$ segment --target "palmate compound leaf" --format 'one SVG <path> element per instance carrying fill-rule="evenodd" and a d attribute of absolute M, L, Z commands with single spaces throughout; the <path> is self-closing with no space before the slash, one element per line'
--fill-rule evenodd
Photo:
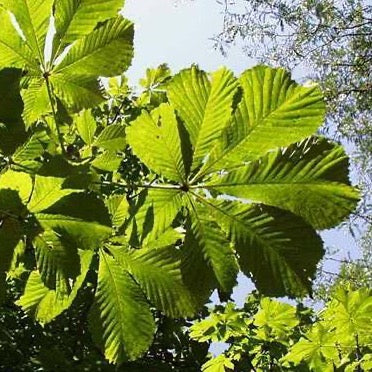
<path fill-rule="evenodd" d="M 62 101 L 68 107 L 75 111 L 91 107 L 103 100 L 102 95 L 103 91 L 97 81 L 98 76 L 103 76 L 107 77 L 119 75 L 129 67 L 133 56 L 133 24 L 129 21 L 120 16 L 107 21 L 100 27 L 75 42 L 67 54 L 57 66 L 52 70 L 50 78 L 55 93 Z"/>
<path fill-rule="evenodd" d="M 49 323 L 64 311 L 69 308 L 76 297 L 80 288 L 84 282 L 91 263 L 94 252 L 90 250 L 79 250 L 78 252 L 80 263 L 80 268 L 78 276 L 74 278 L 72 287 L 68 290 L 61 290 L 57 292 L 54 290 L 47 288 L 43 283 L 39 271 L 32 271 L 27 281 L 24 293 L 16 303 L 28 314 L 33 317 L 42 324 Z"/>
<path fill-rule="evenodd" d="M 241 270 L 253 280 L 258 290 L 267 295 L 276 296 L 292 296 L 301 297 L 311 291 L 311 280 L 315 277 L 317 264 L 323 255 L 322 241 L 313 229 L 307 223 L 297 216 L 285 211 L 263 205 L 246 204 L 236 201 L 220 201 L 208 201 L 204 202 L 210 213 L 225 232 L 234 245 Z"/>
<path fill-rule="evenodd" d="M 328 304 L 322 315 L 323 321 L 330 327 L 334 327 L 335 338 L 336 338 L 342 346 L 354 346 L 356 343 L 356 335 L 358 335 L 358 342 L 365 345 L 372 343 L 372 326 L 371 322 L 372 304 L 372 299 L 371 290 L 367 288 L 363 288 L 353 291 L 340 287 L 334 294 L 332 300 Z"/>
<path fill-rule="evenodd" d="M 273 340 L 278 341 L 282 339 L 286 340 L 293 328 L 299 324 L 299 321 L 296 315 L 296 308 L 288 304 L 284 303 L 265 297 L 260 302 L 260 309 L 254 316 L 254 324 L 257 328 L 255 330 L 257 337 L 265 341 Z"/>
<path fill-rule="evenodd" d="M 297 144 L 270 153 L 258 160 L 230 172 L 226 175 L 216 178 L 205 186 L 209 189 L 215 189 L 222 193 L 234 196 L 258 203 L 262 203 L 284 209 L 300 216 L 317 229 L 331 228 L 343 220 L 356 206 L 359 194 L 350 184 L 348 180 L 348 159 L 341 146 L 331 144 L 327 140 L 320 138 L 310 138 Z"/>
<path fill-rule="evenodd" d="M 54 5 L 52 0 L 43 1 L 19 0 L 4 0 L 5 9 L 0 9 L 0 17 L 2 28 L 0 35 L 0 67 L 17 67 L 24 70 L 28 81 L 22 94 L 25 106 L 24 118 L 28 127 L 32 125 L 35 121 L 51 113 L 52 109 L 49 94 L 46 88 L 48 81 L 52 92 L 67 107 L 77 112 L 85 108 L 89 108 L 102 102 L 103 98 L 103 88 L 98 80 L 99 76 L 115 76 L 121 74 L 130 64 L 133 54 L 133 24 L 122 17 L 117 12 L 123 2 L 115 1 L 81 0 L 67 0 L 57 1 Z M 47 33 L 52 13 L 55 17 L 57 29 L 57 33 L 54 40 L 53 57 L 51 61 L 44 54 Z M 13 15 L 18 23 L 17 27 L 12 22 Z M 70 50 L 65 49 L 71 45 Z"/>
<path fill-rule="evenodd" d="M 325 107 L 322 94 L 318 86 L 304 87 L 291 80 L 290 74 L 283 69 L 275 69 L 265 66 L 257 66 L 244 72 L 239 79 L 239 85 L 242 90 L 242 97 L 228 125 L 223 132 L 220 139 L 213 148 L 207 160 L 196 178 L 201 178 L 205 175 L 223 169 L 231 169 L 242 164 L 242 162 L 254 160 L 264 155 L 269 151 L 279 147 L 284 147 L 301 140 L 313 134 L 323 122 L 325 113 Z"/>
<path fill-rule="evenodd" d="M 189 134 L 191 143 L 194 149 L 191 169 L 194 170 L 200 165 L 219 137 L 231 118 L 233 106 L 233 99 L 238 87 L 236 79 L 231 72 L 224 68 L 218 70 L 212 74 L 210 80 L 206 73 L 200 70 L 196 65 L 188 69 L 184 70 L 177 74 L 172 79 L 167 85 L 167 94 L 170 102 L 182 119 L 186 127 Z"/>
<path fill-rule="evenodd" d="M 136 359 L 145 353 L 150 346 L 152 342 L 155 330 L 155 324 L 148 301 L 145 297 L 141 288 L 130 274 L 118 262 L 115 258 L 101 250 L 95 303 L 90 313 L 90 329 L 96 342 L 101 345 L 107 359 L 112 363 L 120 363 L 127 359 L 132 360 Z"/>
<path fill-rule="evenodd" d="M 289 362 L 296 366 L 305 361 L 313 372 L 330 372 L 334 371 L 334 365 L 339 361 L 339 357 L 337 347 L 335 347 L 337 340 L 332 332 L 329 332 L 328 328 L 323 326 L 321 322 L 319 322 L 306 333 L 306 338 L 302 337 L 296 344 L 291 347 L 290 352 L 281 359 L 282 362 Z"/>
<path fill-rule="evenodd" d="M 179 133 L 181 146 L 173 139 L 162 136 L 164 150 L 172 147 L 172 155 L 182 148 L 183 163 L 190 162 L 190 151 L 196 151 L 198 135 L 201 127 L 224 134 L 221 138 L 206 135 L 206 143 L 199 147 L 205 149 L 201 169 L 193 168 L 185 183 L 169 177 L 170 185 L 159 180 L 145 187 L 156 189 L 159 200 L 173 193 L 181 195 L 180 203 L 173 205 L 172 214 L 163 213 L 161 202 L 157 206 L 160 212 L 155 213 L 150 201 L 139 202 L 143 207 L 137 208 L 140 224 L 139 230 L 132 229 L 133 235 L 152 234 L 153 227 L 158 235 L 174 222 L 178 210 L 183 212 L 183 217 L 189 212 L 190 222 L 187 229 L 185 244 L 181 249 L 183 253 L 183 272 L 185 280 L 192 286 L 197 282 L 201 290 L 200 299 L 216 286 L 229 292 L 234 284 L 237 269 L 230 259 L 224 267 L 216 255 L 214 264 L 207 252 L 223 256 L 222 251 L 234 258 L 234 248 L 238 253 L 241 269 L 254 278 L 258 287 L 269 294 L 301 296 L 308 292 L 315 273 L 316 264 L 323 254 L 321 241 L 313 229 L 333 226 L 351 212 L 357 201 L 357 193 L 349 184 L 347 177 L 347 159 L 341 148 L 330 144 L 322 139 L 311 138 L 285 148 L 277 148 L 303 139 L 313 133 L 322 122 L 324 114 L 324 104 L 318 87 L 302 87 L 293 82 L 284 70 L 260 66 L 244 73 L 240 81 L 242 96 L 234 95 L 230 85 L 232 103 L 225 105 L 227 119 L 224 123 L 217 121 L 216 127 L 203 122 L 203 114 L 208 100 L 211 83 L 205 74 L 195 67 L 182 72 L 169 82 L 168 97 L 170 101 L 168 110 L 175 109 L 178 127 L 184 127 L 185 131 Z M 218 191 L 232 209 L 237 208 L 226 194 L 264 204 L 259 206 L 250 206 L 248 210 L 231 210 L 232 216 L 228 217 L 212 212 L 204 203 L 212 202 Z M 161 169 L 155 167 L 145 150 L 131 134 L 128 141 L 135 153 L 154 171 L 165 176 L 163 169 L 172 166 L 172 172 L 178 171 L 173 162 L 166 164 Z M 155 140 L 160 130 L 154 125 L 148 125 L 145 135 L 150 142 Z M 132 126 L 133 132 L 153 114 L 143 113 Z M 208 249 L 202 239 L 207 236 L 224 250 Z M 207 209 L 205 215 L 200 220 L 198 210 Z M 243 221 L 235 224 L 235 214 L 240 215 Z M 186 152 L 182 147 L 182 143 L 190 146 Z M 229 169 L 228 159 L 232 160 L 233 169 Z M 320 187 L 312 188 L 314 183 L 321 183 Z M 176 121 L 173 120 L 173 131 L 177 134 L 175 127 Z M 235 235 L 236 224 L 239 228 L 239 234 Z M 221 70 L 219 76 L 228 76 Z M 266 207 L 264 203 L 279 208 Z M 132 213 L 136 221 L 136 209 Z M 226 240 L 224 232 L 230 240 Z"/>

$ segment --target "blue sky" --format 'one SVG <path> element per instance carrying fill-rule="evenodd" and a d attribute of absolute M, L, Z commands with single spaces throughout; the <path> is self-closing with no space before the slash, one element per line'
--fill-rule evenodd
<path fill-rule="evenodd" d="M 242 51 L 241 45 L 237 44 L 230 50 L 227 58 L 223 57 L 219 51 L 213 49 L 213 41 L 209 39 L 221 30 L 223 17 L 221 13 L 222 7 L 218 7 L 215 0 L 127 0 L 124 12 L 125 16 L 134 21 L 136 30 L 135 41 L 135 56 L 132 66 L 128 72 L 128 76 L 131 85 L 136 85 L 139 78 L 143 76 L 147 67 L 154 67 L 166 61 L 174 73 L 196 62 L 202 68 L 208 71 L 212 71 L 223 65 L 227 66 L 237 74 L 254 65 L 255 61 L 246 57 Z M 347 252 L 351 251 L 354 258 L 357 254 L 357 249 L 354 241 L 347 229 L 332 229 L 321 233 L 322 237 L 327 246 L 339 249 L 338 258 L 347 258 Z M 240 305 L 252 287 L 248 279 L 240 277 L 238 286 L 234 292 L 234 298 Z M 332 271 L 337 271 L 337 264 L 331 261 L 326 263 L 325 269 Z"/>

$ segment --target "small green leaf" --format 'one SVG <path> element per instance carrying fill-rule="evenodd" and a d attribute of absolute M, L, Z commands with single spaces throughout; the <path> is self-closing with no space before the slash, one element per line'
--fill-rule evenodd
<path fill-rule="evenodd" d="M 95 120 L 90 110 L 83 110 L 83 111 L 79 113 L 76 117 L 75 122 L 76 127 L 79 134 L 85 143 L 90 147 L 93 143 L 94 139 L 94 135 L 96 131 L 97 125 Z"/>
<path fill-rule="evenodd" d="M 116 151 L 123 150 L 126 144 L 125 131 L 125 127 L 120 124 L 113 124 L 108 126 L 103 130 L 95 141 L 94 140 L 93 146 L 101 147 L 110 151 Z"/>

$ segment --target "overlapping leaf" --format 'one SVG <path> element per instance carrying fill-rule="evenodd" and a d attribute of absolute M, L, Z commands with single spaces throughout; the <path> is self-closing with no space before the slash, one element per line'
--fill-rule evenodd
<path fill-rule="evenodd" d="M 148 303 L 141 289 L 130 274 L 111 256 L 101 251 L 100 256 L 100 262 L 98 274 L 98 282 L 96 294 L 96 302 L 90 316 L 90 328 L 96 340 L 102 344 L 106 357 L 110 362 L 119 363 L 127 359 L 132 360 L 137 358 L 146 352 L 151 344 L 155 330 L 155 323 Z"/>
<path fill-rule="evenodd" d="M 208 160 L 198 175 L 201 176 L 222 169 L 232 168 L 240 165 L 245 161 L 257 159 L 268 151 L 280 147 L 287 146 L 313 134 L 323 122 L 325 113 L 325 107 L 321 91 L 317 86 L 307 87 L 299 85 L 291 79 L 290 74 L 283 69 L 275 69 L 264 66 L 257 66 L 244 72 L 239 79 L 239 83 L 242 90 L 242 97 L 232 118 L 231 123 L 224 131 L 220 141 L 213 149 Z"/>
<path fill-rule="evenodd" d="M 233 99 L 237 89 L 237 83 L 232 73 L 226 69 L 221 69 L 212 74 L 211 81 L 206 73 L 193 66 L 192 68 L 182 71 L 173 78 L 167 85 L 167 92 L 169 100 L 180 116 L 183 120 L 188 131 L 194 150 L 192 166 L 192 170 L 196 169 L 201 163 L 213 146 L 230 120 L 233 106 Z"/>
<path fill-rule="evenodd" d="M 325 140 L 316 138 L 307 140 L 284 149 L 272 152 L 258 160 L 231 172 L 217 181 L 211 183 L 217 191 L 255 202 L 260 202 L 288 210 L 302 217 L 315 227 L 320 229 L 332 227 L 338 223 L 354 209 L 358 200 L 358 192 L 350 186 L 347 178 L 348 170 L 348 161 L 342 147 L 332 145 Z"/>

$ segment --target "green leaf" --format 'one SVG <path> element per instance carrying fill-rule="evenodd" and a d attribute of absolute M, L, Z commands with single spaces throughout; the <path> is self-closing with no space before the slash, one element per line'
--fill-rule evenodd
<path fill-rule="evenodd" d="M 33 190 L 31 198 L 27 206 L 29 210 L 33 213 L 41 212 L 54 204 L 61 199 L 61 198 L 77 191 L 72 189 L 64 189 L 63 186 L 65 179 L 63 178 L 48 177 L 36 176 L 35 178 Z"/>
<path fill-rule="evenodd" d="M 21 171 L 26 171 L 31 173 L 35 173 L 42 165 L 41 158 L 45 151 L 47 146 L 50 142 L 50 138 L 45 131 L 34 132 L 21 146 L 19 146 L 16 150 L 12 156 L 12 168 Z"/>
<path fill-rule="evenodd" d="M 324 139 L 312 138 L 282 150 L 269 153 L 259 160 L 248 164 L 222 177 L 217 181 L 212 181 L 212 188 L 224 193 L 255 202 L 261 202 L 269 205 L 288 210 L 302 217 L 315 228 L 322 229 L 334 226 L 343 220 L 356 206 L 358 199 L 358 193 L 353 187 L 349 186 L 348 175 L 348 159 L 341 147 L 329 143 Z"/>
<path fill-rule="evenodd" d="M 372 302 L 372 297 L 371 292 L 368 288 L 364 288 L 354 291 L 350 291 L 340 286 L 334 294 L 332 299 L 328 304 L 326 310 L 322 313 L 322 317 L 330 327 L 335 327 L 335 331 L 336 337 L 342 345 L 353 346 L 356 344 L 355 335 L 358 335 L 358 342 L 361 344 L 367 344 L 372 343 L 372 326 L 371 322 Z"/>
<path fill-rule="evenodd" d="M 133 212 L 132 210 L 131 233 L 131 242 L 136 246 L 140 246 L 145 239 L 156 240 L 159 235 L 169 228 L 183 205 L 182 196 L 182 191 L 175 189 L 150 189 L 142 193 L 138 203 Z"/>
<path fill-rule="evenodd" d="M 113 253 L 116 259 L 126 268 L 139 284 L 149 300 L 160 310 L 168 316 L 172 317 L 189 316 L 193 315 L 195 311 L 195 305 L 190 293 L 184 284 L 183 284 L 178 251 L 173 247 L 163 247 L 161 248 L 140 249 L 138 250 L 110 249 Z"/>
<path fill-rule="evenodd" d="M 42 77 L 38 78 L 32 79 L 26 89 L 23 89 L 21 93 L 24 104 L 24 110 L 22 116 L 28 129 L 32 124 L 39 120 L 44 116 L 52 111 L 45 81 Z"/>
<path fill-rule="evenodd" d="M 24 293 L 16 303 L 18 305 L 28 314 L 33 317 L 42 324 L 49 323 L 64 311 L 70 307 L 77 295 L 80 288 L 84 282 L 92 260 L 93 252 L 88 250 L 79 250 L 80 262 L 81 267 L 79 276 L 76 279 L 69 294 L 70 295 L 63 295 L 47 288 L 42 281 L 38 271 L 32 271 L 28 279 Z"/>
<path fill-rule="evenodd" d="M 64 197 L 50 207 L 42 213 L 36 213 L 35 216 L 41 226 L 44 230 L 53 230 L 58 235 L 72 244 L 77 248 L 86 249 L 95 249 L 112 234 L 110 219 L 107 210 L 102 201 L 97 198 L 95 194 L 89 194 L 75 193 Z"/>
<path fill-rule="evenodd" d="M 229 242 L 221 231 L 215 220 L 211 218 L 209 210 L 204 207 L 194 203 L 192 203 L 192 209 L 190 210 L 191 224 L 191 230 L 199 249 L 202 253 L 205 261 L 212 269 L 222 291 L 230 294 L 236 283 L 236 278 L 239 271 L 238 265 L 236 261 L 235 253 Z"/>
<path fill-rule="evenodd" d="M 224 372 L 233 371 L 235 367 L 234 366 L 231 359 L 226 356 L 223 354 L 220 355 L 214 358 L 203 364 L 202 369 L 203 372 Z"/>
<path fill-rule="evenodd" d="M 65 239 L 63 235 L 61 236 L 52 230 L 47 230 L 35 238 L 34 243 L 36 260 L 41 279 L 44 284 L 47 288 L 56 290 L 56 296 L 67 295 L 71 292 L 70 284 L 70 280 L 74 280 L 78 276 L 80 268 L 79 265 L 79 261 L 78 250 Z"/>
<path fill-rule="evenodd" d="M 283 357 L 282 361 L 290 362 L 297 365 L 304 361 L 307 362 L 311 370 L 317 372 L 330 372 L 334 371 L 334 367 L 333 363 L 339 359 L 336 344 L 336 340 L 333 333 L 328 331 L 328 329 L 323 327 L 321 323 L 318 323 L 306 334 L 306 338 L 302 338 L 295 344 L 291 348 L 288 354 Z"/>
<path fill-rule="evenodd" d="M 95 309 L 90 318 L 90 328 L 95 338 L 103 340 L 103 347 L 105 355 L 109 362 L 118 364 L 128 359 L 132 360 L 136 359 L 145 353 L 150 346 L 152 342 L 155 330 L 155 325 L 149 305 L 146 300 L 141 289 L 128 272 L 123 269 L 116 260 L 107 254 L 101 251 L 95 305 Z"/>
<path fill-rule="evenodd" d="M 115 152 L 109 151 L 105 151 L 94 159 L 91 164 L 96 169 L 108 172 L 114 172 L 118 170 L 123 159 L 123 157 Z"/>
<path fill-rule="evenodd" d="M 108 126 L 103 130 L 95 141 L 94 140 L 93 146 L 101 147 L 110 151 L 119 151 L 124 149 L 126 144 L 125 131 L 125 126 L 120 124 L 113 124 Z"/>
<path fill-rule="evenodd" d="M 201 308 L 211 296 L 213 290 L 218 287 L 218 282 L 211 266 L 207 264 L 203 251 L 192 231 L 189 227 L 190 223 L 189 222 L 186 232 L 184 245 L 180 247 L 181 261 L 181 269 L 183 280 L 187 287 L 193 295 L 194 300 Z"/>
<path fill-rule="evenodd" d="M 94 139 L 94 135 L 96 131 L 97 125 L 95 120 L 90 110 L 84 110 L 78 114 L 75 119 L 75 124 L 78 132 L 80 136 L 87 145 L 90 146 L 93 144 Z"/>
<path fill-rule="evenodd" d="M 194 66 L 189 69 L 182 71 L 174 77 L 167 85 L 167 93 L 170 102 L 182 119 L 190 135 L 191 142 L 194 147 L 194 152 L 192 166 L 192 170 L 198 167 L 202 162 L 217 140 L 228 123 L 231 116 L 234 96 L 237 90 L 237 82 L 232 73 L 224 68 L 218 70 L 211 75 L 211 80 L 208 79 L 208 75 Z"/>
<path fill-rule="evenodd" d="M 128 213 L 129 205 L 125 195 L 109 195 L 111 196 L 107 199 L 105 201 L 106 206 L 110 214 L 113 227 L 120 228 L 124 224 L 125 220 L 129 217 Z"/>
<path fill-rule="evenodd" d="M 32 50 L 34 55 L 40 62 L 44 62 L 44 56 L 45 40 L 48 29 L 52 9 L 53 0 L 3 0 L 4 6 L 13 13 L 26 39 L 27 44 Z"/>
<path fill-rule="evenodd" d="M 108 77 L 119 75 L 129 67 L 133 54 L 133 23 L 119 16 L 109 20 L 100 27 L 81 39 L 78 40 L 74 43 L 64 59 L 58 64 L 54 70 L 54 74 L 57 76 L 61 75 L 65 76 L 78 77 L 86 81 L 93 77 L 104 76 Z"/>
<path fill-rule="evenodd" d="M 150 68 L 146 69 L 146 73 L 145 77 L 139 80 L 140 86 L 145 89 L 138 98 L 137 103 L 141 106 L 150 105 L 157 106 L 167 101 L 166 90 L 166 83 L 169 79 L 171 75 L 171 72 L 167 64 L 162 64 L 155 68 Z"/>
<path fill-rule="evenodd" d="M 241 165 L 243 161 L 251 161 L 263 155 L 268 151 L 280 147 L 284 147 L 301 140 L 313 134 L 324 121 L 325 107 L 322 94 L 318 86 L 304 87 L 291 80 L 290 74 L 283 69 L 275 69 L 265 66 L 257 66 L 244 72 L 240 77 L 239 82 L 242 89 L 242 99 L 237 108 L 230 126 L 224 132 L 219 144 L 214 148 L 207 162 L 201 171 L 200 175 L 207 174 L 223 168 L 226 169 Z"/>
<path fill-rule="evenodd" d="M 27 46 L 15 29 L 12 23 L 10 14 L 5 10 L 0 8 L 0 22 L 1 26 L 0 41 L 0 69 L 7 67 L 26 68 L 32 71 L 39 71 L 39 66 L 37 61 L 35 60 L 31 50 Z"/>
<path fill-rule="evenodd" d="M 181 132 L 173 109 L 167 104 L 163 104 L 149 114 L 145 111 L 135 120 L 127 130 L 128 141 L 133 151 L 149 168 L 173 181 L 185 182 L 188 170 L 184 161 L 182 148 L 185 144 L 186 140 L 182 138 Z"/>
<path fill-rule="evenodd" d="M 315 277 L 317 265 L 323 254 L 322 241 L 313 229 L 299 217 L 278 209 L 261 205 L 244 204 L 236 201 L 219 201 L 205 203 L 221 228 L 226 232 L 228 237 L 234 244 L 239 257 L 240 267 L 245 274 L 252 278 L 260 292 L 272 296 L 303 296 L 311 291 L 311 280 Z"/>
<path fill-rule="evenodd" d="M 288 304 L 277 301 L 266 297 L 261 300 L 259 310 L 254 317 L 254 324 L 257 328 L 256 333 L 259 338 L 265 341 L 287 339 L 293 328 L 299 324 L 299 321 L 296 316 L 296 308 Z"/>
<path fill-rule="evenodd" d="M 63 50 L 65 46 L 86 35 L 93 31 L 97 24 L 101 23 L 108 19 L 116 16 L 124 3 L 124 0 L 60 0 L 55 3 L 55 15 L 56 32 L 54 49 Z"/>
<path fill-rule="evenodd" d="M 104 100 L 103 92 L 103 88 L 97 79 L 97 78 L 86 79 L 84 75 L 80 76 L 76 76 L 68 74 L 53 74 L 50 78 L 55 95 L 64 103 L 67 108 L 74 112 L 78 112 L 82 110 L 97 106 Z"/>
<path fill-rule="evenodd" d="M 26 205 L 32 192 L 33 186 L 32 178 L 28 174 L 20 172 L 16 172 L 11 170 L 9 170 L 4 173 L 0 174 L 0 189 L 8 189 L 13 190 L 18 192 L 21 200 Z"/>

